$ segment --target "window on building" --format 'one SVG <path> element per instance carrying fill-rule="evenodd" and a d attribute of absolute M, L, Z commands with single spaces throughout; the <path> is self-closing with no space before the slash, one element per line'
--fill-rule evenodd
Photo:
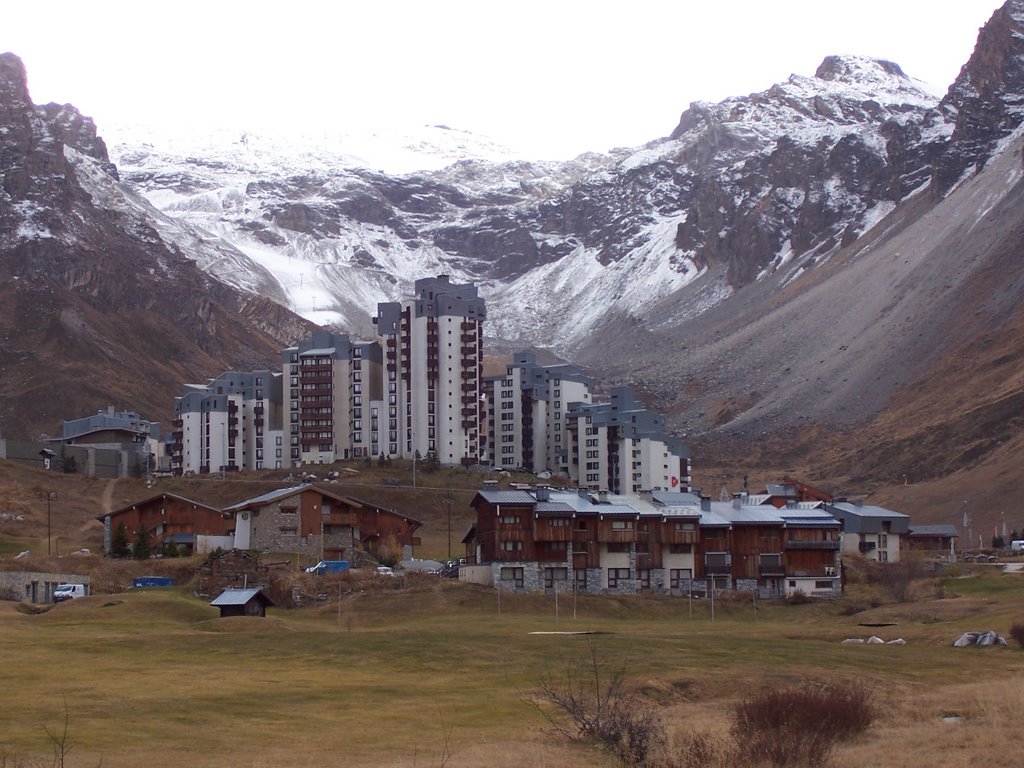
<path fill-rule="evenodd" d="M 630 578 L 630 568 L 609 568 L 607 571 L 609 589 L 617 589 L 621 582 L 627 582 Z"/>
<path fill-rule="evenodd" d="M 568 570 L 564 567 L 546 567 L 544 571 L 545 588 L 550 589 L 554 588 L 556 583 L 567 581 L 568 577 Z"/>
<path fill-rule="evenodd" d="M 517 588 L 524 588 L 524 569 L 520 567 L 502 567 L 500 573 L 500 578 L 502 582 L 508 582 L 512 584 Z"/>
<path fill-rule="evenodd" d="M 670 578 L 669 589 L 679 589 L 683 588 L 684 583 L 690 581 L 692 572 L 691 569 L 670 569 L 669 574 Z"/>
<path fill-rule="evenodd" d="M 574 571 L 574 578 L 576 587 L 579 591 L 585 589 L 587 584 L 587 571 L 581 568 Z"/>
<path fill-rule="evenodd" d="M 610 553 L 628 553 L 630 550 L 630 544 L 623 542 L 609 542 L 607 545 L 607 551 Z"/>
<path fill-rule="evenodd" d="M 500 523 L 504 525 L 516 525 L 519 523 L 520 519 L 518 515 L 502 515 L 499 519 Z"/>
<path fill-rule="evenodd" d="M 611 530 L 616 531 L 633 530 L 634 526 L 634 521 L 630 520 L 613 520 L 611 523 Z"/>

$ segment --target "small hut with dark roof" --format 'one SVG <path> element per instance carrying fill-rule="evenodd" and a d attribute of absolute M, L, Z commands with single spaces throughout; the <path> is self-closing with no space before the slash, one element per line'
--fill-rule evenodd
<path fill-rule="evenodd" d="M 275 604 L 263 593 L 261 588 L 233 589 L 225 589 L 217 598 L 209 604 L 220 608 L 221 618 L 235 616 L 257 616 L 264 617 L 266 613 L 266 608 Z"/>

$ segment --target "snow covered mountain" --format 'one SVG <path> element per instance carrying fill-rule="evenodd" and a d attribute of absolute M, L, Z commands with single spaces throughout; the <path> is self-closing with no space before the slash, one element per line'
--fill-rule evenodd
<path fill-rule="evenodd" d="M 848 57 L 826 59 L 814 77 L 795 76 L 763 93 L 690 107 L 671 136 L 634 151 L 582 156 L 566 163 L 495 162 L 508 152 L 467 135 L 435 126 L 424 139 L 402 141 L 428 169 L 400 174 L 374 170 L 370 151 L 326 137 L 280 144 L 261 136 L 240 133 L 161 144 L 116 138 L 111 152 L 123 179 L 164 213 L 233 246 L 195 255 L 201 266 L 228 283 L 276 298 L 311 320 L 365 333 L 377 302 L 397 299 L 421 275 L 443 273 L 479 283 L 490 308 L 489 333 L 511 345 L 545 345 L 566 353 L 578 348 L 610 317 L 634 317 L 643 322 L 677 323 L 726 298 L 737 286 L 785 269 L 787 276 L 820 263 L 842 243 L 860 235 L 930 179 L 930 161 L 952 134 L 954 115 L 889 62 Z M 709 271 L 720 277 L 695 300 L 652 317 L 651 307 Z M 379 161 L 409 167 L 409 156 Z"/>

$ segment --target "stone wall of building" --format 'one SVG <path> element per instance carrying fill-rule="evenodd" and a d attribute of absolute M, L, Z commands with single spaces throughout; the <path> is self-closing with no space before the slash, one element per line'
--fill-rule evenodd
<path fill-rule="evenodd" d="M 38 603 L 51 603 L 53 591 L 57 585 L 66 583 L 86 585 L 86 592 L 90 593 L 90 576 L 70 573 L 49 572 L 9 571 L 0 573 L 0 599 Z"/>
<path fill-rule="evenodd" d="M 203 597 L 216 597 L 228 588 L 249 588 L 258 587 L 267 588 L 269 584 L 268 568 L 260 563 L 259 558 L 246 551 L 234 549 L 214 554 L 199 567 L 197 593 Z"/>

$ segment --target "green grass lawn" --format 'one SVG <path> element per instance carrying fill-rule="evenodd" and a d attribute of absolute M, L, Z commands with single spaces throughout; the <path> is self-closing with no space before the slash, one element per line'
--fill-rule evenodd
<path fill-rule="evenodd" d="M 409 589 L 352 596 L 321 608 L 290 611 L 271 609 L 266 619 L 220 619 L 216 609 L 178 590 L 135 591 L 115 597 L 97 595 L 30 616 L 9 603 L 0 604 L 0 648 L 4 648 L 4 718 L 0 733 L 0 752 L 34 761 L 51 754 L 45 729 L 62 725 L 66 703 L 72 749 L 67 766 L 246 766 L 615 765 L 612 759 L 590 747 L 569 744 L 542 732 L 543 722 L 521 699 L 543 674 L 563 670 L 566 660 L 587 655 L 591 642 L 609 664 L 626 662 L 630 680 L 663 706 L 721 706 L 762 685 L 839 677 L 863 680 L 887 692 L 1022 674 L 1024 655 L 1020 650 L 953 649 L 951 643 L 963 628 L 983 628 L 1020 610 L 1023 580 L 991 574 L 973 578 L 964 596 L 937 602 L 964 608 L 937 622 L 933 615 L 899 620 L 896 626 L 870 629 L 871 611 L 843 617 L 840 604 L 761 604 L 756 614 L 749 602 L 719 602 L 713 624 L 708 603 L 683 599 L 580 597 L 572 620 L 572 598 L 560 597 L 558 625 L 553 597 L 502 595 L 500 616 L 495 591 L 425 578 Z M 908 639 L 907 646 L 843 646 L 842 638 L 874 634 Z M 554 631 L 599 631 L 593 636 L 529 634 Z M 441 757 L 446 740 L 453 756 Z"/>

